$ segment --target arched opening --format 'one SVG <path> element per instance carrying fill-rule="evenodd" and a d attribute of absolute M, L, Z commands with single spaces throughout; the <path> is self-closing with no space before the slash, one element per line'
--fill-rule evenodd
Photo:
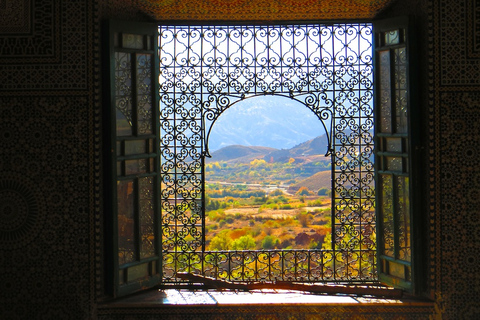
<path fill-rule="evenodd" d="M 207 142 L 211 157 L 206 159 L 205 168 L 205 186 L 206 244 L 207 250 L 300 249 L 312 249 L 331 248 L 331 243 L 327 242 L 331 233 L 331 156 L 325 156 L 329 148 L 327 136 L 329 129 L 319 117 L 301 103 L 291 98 L 268 95 L 242 100 L 223 111 L 212 126 Z"/>

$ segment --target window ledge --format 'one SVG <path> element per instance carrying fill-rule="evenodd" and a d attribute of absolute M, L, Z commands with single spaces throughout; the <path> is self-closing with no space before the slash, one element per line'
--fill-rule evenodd
<path fill-rule="evenodd" d="M 256 306 L 280 305 L 291 306 L 308 305 L 312 306 L 325 305 L 362 305 L 375 304 L 404 306 L 433 307 L 431 302 L 410 297 L 399 299 L 389 299 L 365 297 L 359 297 L 348 295 L 336 295 L 314 294 L 306 292 L 290 290 L 266 289 L 248 291 L 228 290 L 204 290 L 198 291 L 182 289 L 167 289 L 163 290 L 152 290 L 112 301 L 103 302 L 99 307 L 100 309 L 121 308 L 156 307 L 215 306 Z"/>
<path fill-rule="evenodd" d="M 135 318 L 143 315 L 156 316 L 162 318 L 209 320 L 214 318 L 218 320 L 269 319 L 347 319 L 396 318 L 402 315 L 409 319 L 428 319 L 435 314 L 434 302 L 411 299 L 405 299 L 399 300 L 362 298 L 343 295 L 320 295 L 297 291 L 261 290 L 248 292 L 240 291 L 220 291 L 216 290 L 200 291 L 193 291 L 173 289 L 163 290 L 153 290 L 117 300 L 104 303 L 98 306 L 97 314 L 105 318 L 128 317 Z"/>

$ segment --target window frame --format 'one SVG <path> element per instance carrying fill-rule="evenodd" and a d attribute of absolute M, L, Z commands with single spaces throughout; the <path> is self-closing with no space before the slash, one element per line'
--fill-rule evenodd
<path fill-rule="evenodd" d="M 105 177 L 106 181 L 105 204 L 105 235 L 104 239 L 105 247 L 105 285 L 107 294 L 116 297 L 122 296 L 132 292 L 139 291 L 146 285 L 154 285 L 162 282 L 161 277 L 155 277 L 155 274 L 161 274 L 162 266 L 161 247 L 161 243 L 157 243 L 157 263 L 155 267 L 157 273 L 150 271 L 150 276 L 148 281 L 134 283 L 127 287 L 121 288 L 118 274 L 119 268 L 118 255 L 114 248 L 118 246 L 117 242 L 118 236 L 117 232 L 118 228 L 115 215 L 116 210 L 115 205 L 117 203 L 116 194 L 116 184 L 111 183 L 116 175 L 116 159 L 112 161 L 116 153 L 116 146 L 111 139 L 105 139 L 105 150 L 109 150 L 105 154 L 104 160 L 109 168 L 106 172 Z M 112 117 L 111 107 L 115 89 L 113 83 L 114 75 L 109 71 L 106 78 L 104 89 L 106 93 L 106 106 L 104 109 L 104 119 L 111 119 L 105 122 L 105 130 L 111 138 L 115 136 L 115 129 L 112 124 L 116 121 Z M 108 39 L 109 47 L 114 48 L 111 35 L 114 29 L 119 30 L 123 28 L 129 32 L 133 31 L 143 32 L 148 29 L 157 27 L 157 24 L 149 23 L 143 24 L 139 27 L 134 27 L 136 24 L 114 21 L 109 21 L 104 29 L 104 39 Z M 113 52 L 111 48 L 108 55 L 105 55 L 104 63 L 109 66 L 109 70 L 113 70 Z M 420 225 L 418 223 L 415 228 L 412 228 L 412 235 L 419 234 Z M 412 259 L 417 262 L 418 251 L 415 250 Z M 413 167 L 410 172 L 415 172 L 414 159 L 409 163 Z M 413 273 L 418 274 L 417 270 L 419 264 L 414 264 Z M 154 115 L 158 129 L 160 126 L 158 119 L 160 117 Z M 157 93 L 158 91 L 158 81 L 154 81 L 154 86 Z M 158 55 L 154 54 L 155 61 L 154 65 L 158 64 Z M 375 32 L 376 21 L 372 21 L 374 33 Z M 412 200 L 412 205 L 419 201 L 415 195 L 415 201 Z M 158 46 L 155 39 L 154 50 L 157 50 Z M 408 291 L 412 290 L 417 287 L 404 288 Z M 157 147 L 157 155 L 160 156 L 160 152 Z M 375 53 L 375 45 L 371 52 Z M 411 133 L 415 132 L 415 129 L 411 128 Z M 347 23 L 355 23 L 355 21 L 350 21 Z M 411 193 L 412 198 L 416 193 Z M 157 235 L 162 231 L 157 230 Z M 417 244 L 412 241 L 412 246 Z M 378 240 L 378 230 L 377 232 L 377 242 Z M 418 185 L 417 180 L 414 184 Z"/>
<path fill-rule="evenodd" d="M 114 37 L 115 33 L 128 33 L 145 35 L 143 39 L 143 47 L 139 50 L 125 48 L 120 50 L 130 55 L 130 60 L 135 61 L 137 52 L 148 54 L 152 56 L 150 75 L 151 79 L 158 79 L 158 68 L 154 67 L 159 64 L 158 55 L 158 38 L 151 23 L 134 23 L 113 20 L 105 22 L 102 31 L 107 54 L 102 57 L 106 69 L 104 74 L 105 78 L 103 85 L 105 107 L 103 109 L 104 126 L 103 130 L 110 139 L 104 139 L 104 162 L 106 167 L 105 174 L 105 184 L 104 201 L 105 207 L 104 238 L 105 250 L 104 259 L 105 289 L 107 295 L 117 297 L 123 296 L 158 284 L 161 280 L 161 246 L 160 242 L 154 243 L 156 256 L 142 260 L 141 264 L 145 264 L 149 274 L 146 278 L 123 285 L 129 277 L 128 270 L 139 266 L 138 260 L 120 268 L 118 249 L 118 225 L 117 212 L 118 208 L 117 189 L 118 161 L 123 162 L 121 172 L 125 173 L 125 161 L 137 159 L 137 155 L 130 156 L 123 154 L 123 160 L 119 159 L 125 150 L 125 143 L 117 140 L 116 116 L 115 109 L 115 81 L 116 77 L 115 70 L 115 47 L 121 45 L 122 40 Z M 158 113 L 158 108 L 151 107 L 151 119 L 158 119 L 151 122 L 152 134 L 139 135 L 134 131 L 133 139 L 153 140 L 153 146 L 157 146 L 159 137 L 157 133 L 159 128 Z M 153 177 L 154 188 L 153 186 L 154 199 L 159 199 L 159 191 L 160 176 L 155 168 L 152 169 L 158 173 L 147 172 L 145 176 Z M 139 158 L 148 159 L 159 159 L 160 155 L 157 147 L 150 148 L 146 142 L 146 153 Z M 151 81 L 151 106 L 158 105 L 158 81 Z M 139 203 L 138 196 L 134 201 L 134 218 L 138 223 L 139 217 Z M 131 92 L 131 108 L 136 112 L 138 100 L 135 92 Z M 161 230 L 159 224 L 155 222 L 157 226 L 154 232 L 158 241 Z M 160 201 L 153 200 L 154 211 L 159 211 Z M 134 189 L 138 189 L 138 177 L 134 177 Z M 134 75 L 137 67 L 132 63 L 130 72 Z M 139 230 L 135 230 L 135 234 L 139 235 Z M 134 244 L 137 248 L 139 245 L 136 241 Z M 135 75 L 129 80 L 134 81 Z M 152 38 L 147 38 L 147 34 Z"/>
<path fill-rule="evenodd" d="M 413 294 L 421 294 L 424 290 L 425 284 L 425 233 L 423 233 L 425 222 L 422 214 L 424 210 L 422 201 L 425 197 L 425 193 L 422 188 L 423 182 L 420 166 L 423 158 L 424 143 L 420 128 L 420 122 L 421 116 L 418 104 L 418 79 L 416 75 L 418 68 L 415 57 L 416 53 L 416 42 L 414 21 L 412 17 L 402 16 L 388 19 L 379 20 L 374 23 L 375 47 L 374 59 L 375 77 L 376 83 L 374 87 L 376 104 L 375 126 L 376 148 L 377 152 L 375 161 L 376 185 L 377 199 L 376 203 L 377 231 L 377 250 L 378 260 L 377 271 L 380 282 L 406 291 Z M 382 214 L 381 205 L 381 185 L 379 178 L 382 171 L 380 158 L 388 156 L 400 156 L 399 153 L 390 153 L 386 150 L 380 151 L 380 145 L 386 141 L 380 136 L 389 137 L 380 132 L 381 94 L 378 88 L 381 80 L 378 52 L 386 50 L 390 51 L 390 58 L 393 54 L 394 50 L 403 47 L 406 51 L 406 66 L 405 64 L 407 99 L 406 103 L 407 113 L 406 121 L 407 130 L 404 136 L 407 141 L 403 146 L 403 157 L 409 162 L 404 168 L 404 176 L 408 177 L 408 217 L 410 221 L 410 241 L 411 259 L 408 263 L 398 258 L 399 245 L 398 208 L 394 208 L 395 212 L 393 222 L 396 226 L 394 232 L 395 243 L 394 245 L 395 257 L 389 260 L 394 263 L 398 262 L 411 268 L 410 280 L 403 279 L 390 273 L 387 266 L 381 262 L 386 259 L 382 253 L 385 249 L 385 244 L 381 236 L 385 234 L 382 229 L 383 223 L 380 218 Z M 400 43 L 389 45 L 382 42 L 381 38 L 382 34 L 394 30 L 403 30 Z M 391 64 L 391 79 L 390 77 L 392 108 L 395 108 L 395 94 L 395 78 L 394 70 L 396 66 L 393 58 Z M 391 137 L 399 137 L 402 136 L 394 133 Z M 393 177 L 397 174 L 393 171 L 389 171 Z M 394 117 L 392 114 L 392 122 L 395 123 Z"/>

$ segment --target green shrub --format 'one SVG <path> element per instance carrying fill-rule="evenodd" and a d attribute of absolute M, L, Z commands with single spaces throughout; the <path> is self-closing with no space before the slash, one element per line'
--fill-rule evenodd
<path fill-rule="evenodd" d="M 278 240 L 276 237 L 269 235 L 267 235 L 262 241 L 261 245 L 263 249 L 273 249 L 275 245 L 276 242 L 278 242 Z"/>
<path fill-rule="evenodd" d="M 280 196 L 284 195 L 284 192 L 280 189 L 276 189 L 269 194 L 271 196 Z"/>
<path fill-rule="evenodd" d="M 302 227 L 307 227 L 312 219 L 313 219 L 313 215 L 309 213 L 305 212 L 300 212 L 296 217 L 299 222 L 300 223 Z"/>
<path fill-rule="evenodd" d="M 244 250 L 255 249 L 256 245 L 255 241 L 252 236 L 249 235 L 245 235 L 235 240 L 231 243 L 231 249 L 236 250 Z"/>
<path fill-rule="evenodd" d="M 320 188 L 317 193 L 317 195 L 322 196 L 328 195 L 332 192 L 331 191 L 329 188 L 323 187 L 324 188 Z"/>
<path fill-rule="evenodd" d="M 214 237 L 212 239 L 210 242 L 209 246 L 210 250 L 230 250 L 232 241 L 229 235 L 230 231 L 231 230 L 223 230 Z"/>

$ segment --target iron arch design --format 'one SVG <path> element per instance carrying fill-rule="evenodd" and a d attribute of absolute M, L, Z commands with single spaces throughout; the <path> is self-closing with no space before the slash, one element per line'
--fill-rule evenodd
<path fill-rule="evenodd" d="M 274 94 L 275 96 L 279 96 L 294 100 L 295 101 L 312 111 L 320 122 L 327 138 L 327 148 L 325 151 L 325 156 L 329 156 L 332 150 L 331 146 L 332 134 L 332 124 L 331 109 L 327 107 L 320 108 L 310 105 L 305 102 L 297 100 L 295 97 L 289 96 L 278 95 Z M 265 95 L 253 95 L 248 97 L 242 98 L 230 103 L 230 104 L 218 113 L 217 114 L 217 110 L 206 109 L 204 123 L 207 123 L 205 131 L 206 131 L 204 144 L 205 146 L 204 152 L 204 156 L 211 157 L 209 150 L 209 140 L 210 134 L 214 124 L 221 115 L 228 109 L 236 104 L 243 101 Z"/>

